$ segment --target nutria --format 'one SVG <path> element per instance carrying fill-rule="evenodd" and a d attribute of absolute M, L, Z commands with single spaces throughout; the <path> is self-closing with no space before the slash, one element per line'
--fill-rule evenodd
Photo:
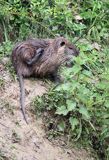
<path fill-rule="evenodd" d="M 21 92 L 20 99 L 21 103 L 21 107 L 25 121 L 28 123 L 25 115 L 24 106 L 24 101 L 25 95 L 24 86 L 23 77 L 28 77 L 32 76 L 39 77 L 46 77 L 46 76 L 57 82 L 60 80 L 60 79 L 57 74 L 58 70 L 60 65 L 66 62 L 66 63 L 70 61 L 73 56 L 77 56 L 79 53 L 79 52 L 74 45 L 68 42 L 68 40 L 62 37 L 57 37 L 59 38 L 51 39 L 31 39 L 20 43 L 15 46 L 12 52 L 12 62 L 19 79 L 20 88 Z"/>

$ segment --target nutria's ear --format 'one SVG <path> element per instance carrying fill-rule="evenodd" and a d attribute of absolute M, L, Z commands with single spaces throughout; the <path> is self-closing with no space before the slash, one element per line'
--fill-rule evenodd
<path fill-rule="evenodd" d="M 59 38 L 55 38 L 54 41 L 54 47 L 59 48 L 64 47 L 66 45 L 66 41 L 65 38 L 61 37 L 57 37 Z"/>
<path fill-rule="evenodd" d="M 60 37 L 59 39 L 59 43 L 60 47 L 65 46 L 67 42 L 65 38 L 64 37 Z"/>
<path fill-rule="evenodd" d="M 65 41 L 61 41 L 60 44 L 61 47 L 65 45 L 66 44 Z"/>

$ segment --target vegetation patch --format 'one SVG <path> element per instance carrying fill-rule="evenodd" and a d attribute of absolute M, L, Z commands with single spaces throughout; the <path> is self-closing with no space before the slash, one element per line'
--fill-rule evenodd
<path fill-rule="evenodd" d="M 74 63 L 75 63 L 73 67 L 69 69 L 62 69 L 62 73 L 65 78 L 65 82 L 59 85 L 52 88 L 48 93 L 44 95 L 40 98 L 36 98 L 34 102 L 37 111 L 37 105 L 40 110 L 46 110 L 50 112 L 55 118 L 52 123 L 51 128 L 55 125 L 54 129 L 55 129 L 54 133 L 65 133 L 70 136 L 73 141 L 78 141 L 78 142 L 86 145 L 89 144 L 97 153 L 100 159 L 108 159 L 109 154 L 108 150 L 109 150 L 108 146 L 109 130 L 108 126 L 109 116 L 109 89 L 108 85 L 109 81 L 108 56 L 107 57 L 108 50 L 104 49 L 97 50 L 93 47 L 93 43 L 92 45 L 88 44 L 81 44 L 77 43 L 80 47 L 80 53 L 81 53 L 79 57 L 75 58 Z"/>

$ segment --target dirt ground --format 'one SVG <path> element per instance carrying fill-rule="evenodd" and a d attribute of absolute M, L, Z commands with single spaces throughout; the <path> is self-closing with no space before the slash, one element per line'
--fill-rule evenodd
<path fill-rule="evenodd" d="M 0 92 L 0 160 L 93 160 L 85 150 L 73 149 L 63 146 L 59 143 L 55 143 L 51 142 L 47 139 L 45 135 L 46 135 L 44 128 L 44 126 L 41 118 L 40 118 L 36 120 L 35 116 L 32 112 L 30 103 L 33 98 L 38 95 L 41 95 L 46 92 L 46 88 L 44 83 L 42 81 L 25 79 L 26 104 L 26 112 L 28 116 L 29 125 L 26 124 L 23 118 L 19 105 L 19 88 L 18 81 L 12 81 L 11 77 L 8 70 L 7 71 L 1 63 L 0 65 L 0 87 L 1 85 Z"/>

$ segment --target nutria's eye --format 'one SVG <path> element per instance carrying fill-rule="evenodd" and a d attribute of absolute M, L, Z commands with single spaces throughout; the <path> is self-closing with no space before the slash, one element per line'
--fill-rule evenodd
<path fill-rule="evenodd" d="M 60 45 L 60 46 L 64 46 L 65 44 L 65 42 L 61 42 Z"/>

